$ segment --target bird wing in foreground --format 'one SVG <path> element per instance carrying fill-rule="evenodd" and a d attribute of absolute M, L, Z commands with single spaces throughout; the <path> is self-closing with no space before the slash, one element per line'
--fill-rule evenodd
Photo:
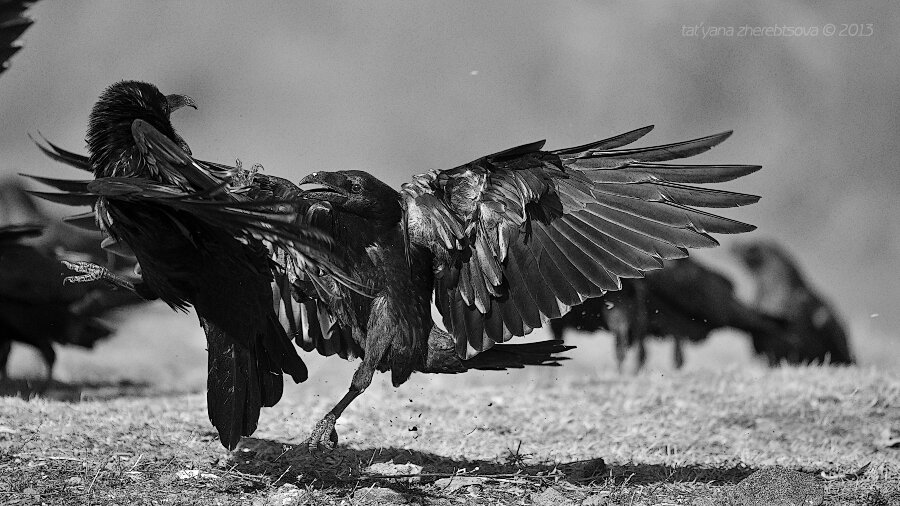
<path fill-rule="evenodd" d="M 9 0 L 0 0 L 0 74 L 9 67 L 9 60 L 21 49 L 21 45 L 17 43 L 17 40 L 34 22 L 23 15 L 25 11 L 35 1 Z"/>
<path fill-rule="evenodd" d="M 709 233 L 739 233 L 755 229 L 750 225 L 696 209 L 700 207 L 734 207 L 757 202 L 758 196 L 690 186 L 690 184 L 728 181 L 760 169 L 754 165 L 692 165 L 659 163 L 703 153 L 726 139 L 731 132 L 660 146 L 617 150 L 647 134 L 653 127 L 645 127 L 615 137 L 572 148 L 541 152 L 543 141 L 512 148 L 448 170 L 431 170 L 403 186 L 404 227 L 408 248 L 414 245 L 427 248 L 435 255 L 435 301 L 448 330 L 456 337 L 457 354 L 469 358 L 515 336 L 524 335 L 587 299 L 621 287 L 621 278 L 642 277 L 643 272 L 662 267 L 662 260 L 687 256 L 686 249 L 718 245 Z"/>

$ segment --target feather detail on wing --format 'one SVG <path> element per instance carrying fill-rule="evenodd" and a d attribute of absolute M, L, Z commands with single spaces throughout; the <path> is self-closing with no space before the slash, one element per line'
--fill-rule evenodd
<path fill-rule="evenodd" d="M 759 170 L 757 165 L 692 165 L 660 163 L 703 153 L 727 138 L 730 132 L 662 146 L 617 149 L 646 135 L 653 127 L 646 127 L 578 147 L 542 152 L 543 141 L 506 150 L 449 170 L 434 170 L 416 177 L 401 190 L 406 241 L 431 250 L 435 260 L 435 299 L 448 330 L 455 335 L 459 356 L 470 357 L 514 336 L 522 336 L 551 318 L 557 318 L 584 300 L 621 287 L 621 278 L 641 277 L 645 271 L 661 268 L 663 260 L 687 256 L 687 249 L 718 245 L 709 233 L 738 233 L 753 230 L 753 226 L 696 209 L 735 207 L 757 202 L 757 196 L 692 186 L 691 184 L 727 181 Z"/>
<path fill-rule="evenodd" d="M 80 181 L 28 176 L 61 192 L 30 192 L 35 196 L 58 203 L 77 206 L 92 206 L 101 218 L 100 227 L 104 229 L 102 207 L 97 205 L 99 199 L 139 201 L 190 214 L 216 227 L 225 228 L 236 235 L 262 240 L 274 254 L 279 251 L 293 259 L 293 270 L 329 274 L 340 284 L 362 293 L 366 289 L 345 273 L 332 250 L 330 237 L 316 228 L 305 225 L 302 216 L 311 203 L 304 201 L 301 189 L 284 179 L 261 174 L 222 164 L 195 159 L 176 143 L 145 121 L 138 119 L 132 123 L 131 132 L 137 147 L 147 162 L 151 174 L 160 178 L 162 182 L 136 177 L 109 177 Z M 42 137 L 41 142 L 35 141 L 39 148 L 52 159 L 92 173 L 90 158 L 64 150 Z M 85 213 L 67 219 L 78 226 L 89 228 L 91 224 Z"/>
<path fill-rule="evenodd" d="M 352 328 L 359 326 L 350 307 L 349 294 L 328 273 L 304 267 L 281 254 L 272 259 L 280 268 L 275 276 L 280 295 L 275 307 L 283 324 L 298 346 L 305 351 L 315 351 L 324 356 L 337 355 L 345 359 L 361 357 L 364 351 L 354 339 Z M 299 219 L 304 226 L 327 231 L 333 229 L 333 217 L 329 202 L 303 199 L 299 203 L 306 208 Z M 362 290 L 356 290 L 360 293 L 367 293 Z"/>
<path fill-rule="evenodd" d="M 145 121 L 138 119 L 132 123 L 132 135 L 139 150 L 149 164 L 152 172 L 159 176 L 166 183 L 186 189 L 209 192 L 213 195 L 220 195 L 225 199 L 236 199 L 227 190 L 227 185 L 235 174 L 233 170 L 223 170 L 221 165 L 208 165 L 197 161 L 187 153 L 174 141 Z"/>

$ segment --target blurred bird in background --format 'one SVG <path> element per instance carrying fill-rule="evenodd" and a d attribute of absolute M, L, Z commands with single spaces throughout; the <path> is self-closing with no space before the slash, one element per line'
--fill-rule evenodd
<path fill-rule="evenodd" d="M 5 220 L 20 214 L 9 210 L 19 202 L 28 202 L 29 197 L 16 185 L 0 186 L 0 207 L 4 221 L 0 226 L 0 378 L 5 379 L 12 341 L 32 345 L 40 352 L 45 363 L 47 385 L 52 379 L 52 370 L 56 358 L 54 344 L 74 345 L 90 349 L 98 341 L 111 335 L 114 329 L 102 319 L 112 310 L 141 302 L 140 298 L 129 292 L 101 285 L 64 284 L 63 280 L 69 272 L 59 260 L 103 262 L 107 256 L 96 254 L 97 247 L 78 250 L 84 238 L 74 240 L 70 243 L 61 237 L 52 240 L 42 239 L 40 234 L 51 220 L 45 216 L 27 213 L 28 220 L 18 223 Z M 6 200 L 10 193 L 18 195 L 16 199 Z M 74 232 L 71 237 L 80 237 Z"/>
<path fill-rule="evenodd" d="M 7 368 L 13 341 L 33 346 L 40 352 L 46 367 L 46 384 L 50 383 L 56 356 L 53 344 L 73 345 L 90 348 L 99 340 L 109 336 L 114 330 L 101 319 L 114 309 L 141 301 L 129 292 L 111 290 L 103 286 L 65 285 L 61 283 L 68 271 L 60 264 L 59 259 L 105 262 L 106 254 L 99 249 L 99 234 L 80 233 L 41 212 L 17 180 L 0 181 L 0 379 L 7 379 Z M 8 68 L 10 58 L 22 48 L 16 41 L 33 22 L 23 14 L 33 1 L 1 1 L 0 6 L 0 74 Z"/>
<path fill-rule="evenodd" d="M 677 369 L 684 365 L 683 341 L 697 343 L 706 340 L 713 331 L 722 328 L 733 328 L 746 332 L 752 340 L 755 353 L 767 356 L 786 338 L 787 326 L 786 321 L 749 306 L 736 297 L 732 282 L 726 277 L 692 259 L 668 261 L 663 269 L 648 272 L 644 279 L 623 280 L 623 290 L 608 293 L 601 298 L 589 299 L 558 320 L 551 320 L 551 328 L 556 338 L 561 340 L 567 328 L 591 333 L 605 328 L 614 334 L 617 366 L 621 373 L 628 348 L 637 347 L 636 373 L 642 369 L 646 360 L 645 339 L 650 336 L 663 338 L 671 337 L 674 342 L 674 362 Z"/>
<path fill-rule="evenodd" d="M 791 364 L 816 363 L 853 364 L 854 359 L 843 324 L 834 309 L 812 288 L 796 262 L 784 248 L 773 242 L 755 241 L 735 244 L 731 249 L 751 275 L 756 287 L 752 305 L 758 310 L 785 320 L 788 326 L 781 339 L 772 342 L 761 350 L 772 364 L 786 362 Z"/>

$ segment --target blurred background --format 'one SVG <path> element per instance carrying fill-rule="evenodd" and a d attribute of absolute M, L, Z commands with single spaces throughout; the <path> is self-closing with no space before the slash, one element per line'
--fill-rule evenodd
<path fill-rule="evenodd" d="M 104 87 L 119 79 L 147 80 L 165 92 L 190 94 L 200 106 L 174 115 L 175 126 L 201 159 L 263 164 L 268 173 L 296 180 L 316 169 L 364 169 L 395 186 L 428 169 L 450 167 L 517 144 L 547 138 L 550 149 L 580 144 L 653 123 L 657 128 L 641 144 L 674 142 L 733 128 L 733 138 L 696 160 L 702 163 L 751 163 L 765 166 L 761 172 L 719 187 L 762 195 L 760 204 L 724 213 L 759 226 L 754 237 L 776 239 L 794 254 L 814 286 L 835 305 L 850 330 L 852 345 L 862 366 L 900 368 L 900 207 L 894 198 L 900 191 L 900 10 L 888 2 L 740 0 L 684 3 L 645 1 L 523 2 L 226 2 L 197 0 L 189 2 L 39 1 L 29 13 L 36 23 L 23 36 L 24 47 L 0 81 L 0 177 L 25 172 L 41 175 L 84 177 L 42 156 L 25 135 L 37 130 L 62 147 L 83 152 L 85 127 L 91 106 Z M 155 305 L 120 315 L 124 323 L 117 336 L 91 353 L 61 349 L 57 378 L 67 380 L 114 375 L 200 389 L 205 379 L 205 343 L 195 319 Z M 687 349 L 687 369 L 714 368 L 750 362 L 749 342 L 725 331 L 702 346 Z M 575 370 L 613 367 L 611 338 L 579 339 Z M 737 278 L 739 292 L 747 295 L 741 272 L 725 247 L 699 253 L 699 259 Z M 651 346 L 649 370 L 663 373 L 671 368 L 670 344 Z M 793 36 L 739 36 L 744 27 L 791 27 Z M 12 374 L 28 368 L 24 348 L 14 350 Z M 839 34 L 849 24 L 872 24 L 854 37 Z M 147 353 L 158 353 L 163 367 L 147 365 Z M 354 364 L 336 382 L 344 390 Z M 710 32 L 713 27 L 733 27 L 732 34 Z M 829 23 L 838 31 L 830 37 L 823 33 Z M 722 237 L 725 246 L 737 238 Z"/>

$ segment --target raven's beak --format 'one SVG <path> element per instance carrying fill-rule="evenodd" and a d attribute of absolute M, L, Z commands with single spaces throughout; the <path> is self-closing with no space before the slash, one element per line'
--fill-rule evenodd
<path fill-rule="evenodd" d="M 186 95 L 174 94 L 166 96 L 166 98 L 170 113 L 175 111 L 181 108 L 186 106 L 194 108 L 196 111 L 197 106 L 194 100 L 190 97 Z"/>
<path fill-rule="evenodd" d="M 346 193 L 346 190 L 344 190 L 343 185 L 345 179 L 343 175 L 334 172 L 318 171 L 319 172 L 314 172 L 306 176 L 299 182 L 299 186 L 308 185 L 316 185 L 341 193 Z M 310 191 L 315 191 L 318 189 L 314 189 Z"/>
<path fill-rule="evenodd" d="M 349 192 L 343 187 L 347 179 L 342 174 L 331 172 L 320 171 L 309 174 L 299 182 L 299 186 L 310 185 L 315 186 L 311 188 L 303 188 L 307 196 L 334 204 L 339 206 L 346 202 L 349 197 Z"/>

